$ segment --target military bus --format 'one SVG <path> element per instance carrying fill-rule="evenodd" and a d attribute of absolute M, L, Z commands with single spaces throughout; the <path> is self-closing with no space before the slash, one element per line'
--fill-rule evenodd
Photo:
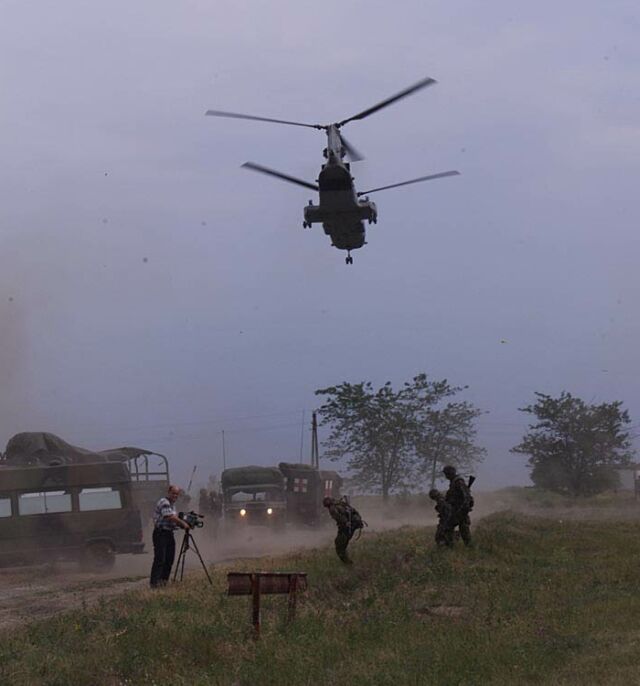
<path fill-rule="evenodd" d="M 133 495 L 130 473 L 126 462 L 101 462 L 48 466 L 0 466 L 0 565 L 32 564 L 62 559 L 77 559 L 86 569 L 106 570 L 113 566 L 117 553 L 142 553 L 144 548 L 141 516 Z"/>

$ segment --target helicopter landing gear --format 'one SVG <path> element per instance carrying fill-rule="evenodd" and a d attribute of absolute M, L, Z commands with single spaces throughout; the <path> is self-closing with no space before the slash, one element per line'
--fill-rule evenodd
<path fill-rule="evenodd" d="M 304 229 L 309 228 L 311 228 L 312 224 L 310 222 L 304 221 L 303 222 L 303 227 Z"/>
<path fill-rule="evenodd" d="M 350 254 L 350 251 L 348 251 L 348 255 L 345 259 L 345 263 L 348 265 L 353 264 L 353 259 Z"/>

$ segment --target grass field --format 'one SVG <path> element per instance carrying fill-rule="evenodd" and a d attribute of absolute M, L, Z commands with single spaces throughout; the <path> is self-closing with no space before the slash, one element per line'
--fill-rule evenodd
<path fill-rule="evenodd" d="M 213 590 L 196 573 L 180 585 L 160 592 L 133 592 L 84 611 L 76 611 L 0 636 L 0 684 L 100 685 L 133 684 L 280 686 L 328 683 L 358 685 L 465 684 L 640 684 L 640 567 L 640 531 L 634 522 L 559 521 L 503 512 L 486 518 L 476 528 L 473 549 L 438 550 L 431 544 L 432 529 L 408 528 L 366 536 L 353 545 L 354 567 L 342 567 L 331 550 L 308 551 L 285 557 L 235 563 L 232 569 L 306 570 L 310 587 L 301 602 L 295 624 L 285 625 L 286 597 L 270 596 L 263 600 L 263 633 L 260 642 L 250 640 L 248 598 L 225 596 L 226 568 L 215 570 Z"/>

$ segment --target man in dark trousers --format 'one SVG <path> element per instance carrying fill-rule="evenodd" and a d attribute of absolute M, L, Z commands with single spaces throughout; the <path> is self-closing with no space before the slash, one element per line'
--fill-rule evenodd
<path fill-rule="evenodd" d="M 150 576 L 150 587 L 155 588 L 165 586 L 169 579 L 175 555 L 175 547 L 174 532 L 175 528 L 190 529 L 189 525 L 178 517 L 174 505 L 180 494 L 180 489 L 176 486 L 170 485 L 166 497 L 161 498 L 156 505 L 153 517 L 154 525 L 153 536 L 154 558 Z"/>
<path fill-rule="evenodd" d="M 335 540 L 335 546 L 336 552 L 341 561 L 346 564 L 353 564 L 347 553 L 347 548 L 350 541 L 356 531 L 363 528 L 364 523 L 360 515 L 345 499 L 337 500 L 326 496 L 323 500 L 323 504 L 328 510 L 330 515 L 336 523 L 338 528 L 338 533 Z"/>
<path fill-rule="evenodd" d="M 470 523 L 469 513 L 473 507 L 473 498 L 471 495 L 469 486 L 463 477 L 457 474 L 456 468 L 448 465 L 443 468 L 443 473 L 449 482 L 449 488 L 445 496 L 446 502 L 450 504 L 452 511 L 450 521 L 451 534 L 457 525 L 462 539 L 466 546 L 471 544 Z M 469 484 L 473 478 L 471 476 Z"/>

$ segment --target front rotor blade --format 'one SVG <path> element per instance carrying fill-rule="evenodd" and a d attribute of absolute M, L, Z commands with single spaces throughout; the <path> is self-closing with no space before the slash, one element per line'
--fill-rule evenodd
<path fill-rule="evenodd" d="M 317 185 L 282 173 L 251 162 L 247 162 L 240 166 L 248 169 L 273 176 L 275 177 L 303 187 L 318 191 L 319 189 Z"/>
<path fill-rule="evenodd" d="M 403 182 L 376 188 L 366 191 L 357 193 L 357 196 L 367 195 L 368 194 L 379 191 L 398 187 L 435 179 L 446 177 L 459 175 L 460 173 L 455 170 L 448 171 L 421 177 Z"/>
<path fill-rule="evenodd" d="M 351 145 L 343 135 L 340 135 L 342 142 L 344 148 L 351 161 L 354 162 L 361 161 L 365 159 L 361 153 L 352 145 Z"/>
<path fill-rule="evenodd" d="M 348 122 L 355 120 L 360 120 L 397 101 L 423 88 L 433 85 L 438 82 L 431 78 L 426 78 L 417 83 L 389 98 L 353 116 L 338 123 L 338 126 L 342 126 Z"/>
<path fill-rule="evenodd" d="M 260 121 L 298 126 L 319 129 L 325 128 L 320 125 L 303 123 L 256 116 L 244 114 L 229 112 L 212 110 L 208 110 L 204 115 L 229 118 L 242 119 Z"/>

